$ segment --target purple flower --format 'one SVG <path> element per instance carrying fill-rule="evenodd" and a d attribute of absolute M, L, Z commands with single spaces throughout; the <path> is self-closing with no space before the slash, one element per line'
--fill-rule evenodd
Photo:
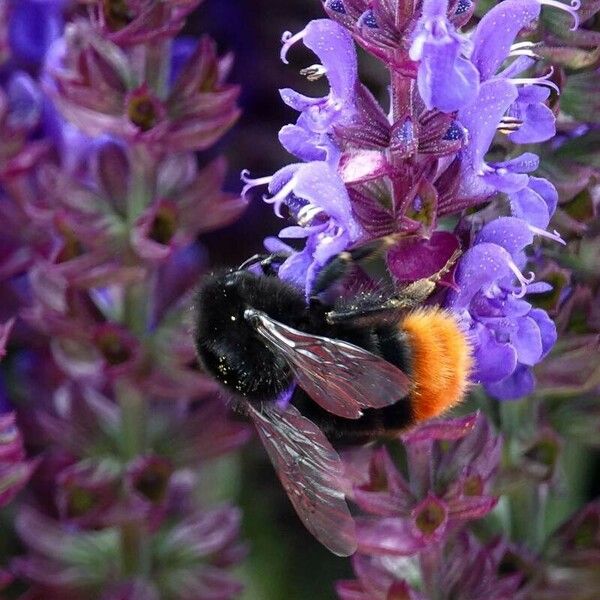
<path fill-rule="evenodd" d="M 501 440 L 493 434 L 486 420 L 480 415 L 471 415 L 465 418 L 444 421 L 436 420 L 428 421 L 402 436 L 408 459 L 407 475 L 400 473 L 385 448 L 372 452 L 367 476 L 359 477 L 351 498 L 360 508 L 373 516 L 360 519 L 357 524 L 359 553 L 387 556 L 410 556 L 442 543 L 446 537 L 470 520 L 484 517 L 494 506 L 497 500 L 490 494 L 491 480 L 498 464 Z"/>
<path fill-rule="evenodd" d="M 62 11 L 66 0 L 9 0 L 10 8 L 9 38 L 12 55 L 17 61 L 37 65 L 42 63 L 50 46 L 61 35 L 64 25 Z"/>
<path fill-rule="evenodd" d="M 430 569 L 420 577 L 421 581 L 415 581 L 415 573 L 419 573 L 419 562 L 413 558 L 384 556 L 366 556 L 357 554 L 353 558 L 353 568 L 358 580 L 337 582 L 336 589 L 340 600 L 389 600 L 397 598 L 405 600 L 421 600 L 432 597 L 429 593 L 434 592 L 438 598 L 445 600 L 457 598 L 500 600 L 511 598 L 525 598 L 523 586 L 533 567 L 530 557 L 522 557 L 514 547 L 501 538 L 485 545 L 481 544 L 473 534 L 464 532 L 448 541 L 443 552 L 439 552 L 437 561 L 431 561 Z"/>
<path fill-rule="evenodd" d="M 280 237 L 293 239 L 306 238 L 307 242 L 303 251 L 293 255 L 281 266 L 279 274 L 283 278 L 305 288 L 308 295 L 315 277 L 322 266 L 333 256 L 346 248 L 361 236 L 362 230 L 353 215 L 349 196 L 343 182 L 337 173 L 324 161 L 314 161 L 309 163 L 288 165 L 269 178 L 253 180 L 247 178 L 247 174 L 243 172 L 243 177 L 247 184 L 243 192 L 254 186 L 268 183 L 272 196 L 265 201 L 274 205 L 276 215 L 282 216 L 281 210 L 285 206 L 298 225 L 284 228 L 280 233 Z"/>
<path fill-rule="evenodd" d="M 202 38 L 167 93 L 159 96 L 146 81 L 137 81 L 130 55 L 115 43 L 100 37 L 90 24 L 81 21 L 70 25 L 67 35 L 52 46 L 46 61 L 46 90 L 64 117 L 92 137 L 107 133 L 132 143 L 140 143 L 161 157 L 167 149 L 180 152 L 208 148 L 226 132 L 238 118 L 240 113 L 236 105 L 239 89 L 225 81 L 231 66 L 231 56 L 218 57 L 214 43 L 208 38 Z"/>
<path fill-rule="evenodd" d="M 8 505 L 28 482 L 37 465 L 37 461 L 27 461 L 25 454 L 21 432 L 15 422 L 15 413 L 6 413 L 0 414 L 0 507 Z"/>
<path fill-rule="evenodd" d="M 416 29 L 410 50 L 410 58 L 419 62 L 417 82 L 421 97 L 428 109 L 436 108 L 444 112 L 451 112 L 469 104 L 477 95 L 479 84 L 479 74 L 472 62 L 465 57 L 470 49 L 466 38 L 457 33 L 448 19 L 448 0 L 425 0 L 423 4 L 423 12 Z"/>
<path fill-rule="evenodd" d="M 512 217 L 501 217 L 484 226 L 475 239 L 473 247 L 467 251 L 460 261 L 455 276 L 459 291 L 450 291 L 446 305 L 459 316 L 473 341 L 475 364 L 474 380 L 483 383 L 489 393 L 501 399 L 511 399 L 525 396 L 533 390 L 534 384 L 531 368 L 547 354 L 556 340 L 556 327 L 544 310 L 534 308 L 522 298 L 528 293 L 544 292 L 552 288 L 546 283 L 533 284 L 533 273 L 527 278 L 518 267 L 526 261 L 522 250 L 533 241 L 533 235 L 539 232 L 520 219 Z M 518 282 L 515 288 L 515 278 Z"/>
<path fill-rule="evenodd" d="M 325 75 L 330 83 L 330 93 L 322 98 L 309 98 L 290 89 L 281 89 L 280 94 L 286 104 L 301 113 L 296 124 L 284 126 L 278 135 L 282 144 L 289 152 L 306 161 L 329 158 L 335 160 L 335 147 L 330 139 L 334 126 L 343 124 L 351 119 L 356 110 L 356 98 L 358 83 L 356 52 L 352 38 L 344 28 L 327 19 L 312 20 L 302 31 L 295 35 L 286 32 L 283 38 L 284 44 L 281 51 L 281 59 L 287 64 L 287 53 L 292 45 L 301 39 L 306 47 L 313 51 L 322 62 L 301 70 L 311 80 L 315 80 Z"/>

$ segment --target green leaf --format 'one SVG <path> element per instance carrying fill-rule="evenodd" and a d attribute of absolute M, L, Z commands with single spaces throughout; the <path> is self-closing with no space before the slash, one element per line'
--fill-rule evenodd
<path fill-rule="evenodd" d="M 600 46 L 591 51 L 579 48 L 569 47 L 542 46 L 535 50 L 541 56 L 555 65 L 559 65 L 571 69 L 581 69 L 595 65 L 600 59 Z"/>
<path fill-rule="evenodd" d="M 567 82 L 562 92 L 561 99 L 561 110 L 576 119 L 585 122 L 600 123 L 600 78 L 595 71 L 589 71 L 572 75 L 567 78 Z M 597 153 L 600 146 L 596 145 L 595 149 Z"/>
<path fill-rule="evenodd" d="M 591 166 L 595 168 L 600 168 L 600 134 L 600 130 L 593 130 L 582 136 L 570 140 L 565 143 L 555 152 L 554 157 L 559 160 L 565 160 Z M 600 103 L 598 107 L 600 111 Z"/>

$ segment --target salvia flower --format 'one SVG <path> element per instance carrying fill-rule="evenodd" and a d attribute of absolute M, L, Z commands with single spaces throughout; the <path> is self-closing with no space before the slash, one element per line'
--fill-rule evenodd
<path fill-rule="evenodd" d="M 535 308 L 523 298 L 528 293 L 545 292 L 551 288 L 548 284 L 532 282 L 532 274 L 525 276 L 518 266 L 524 263 L 523 249 L 531 243 L 537 229 L 514 217 L 501 217 L 485 225 L 475 238 L 473 247 L 468 250 L 460 262 L 455 276 L 460 291 L 451 291 L 447 304 L 463 321 L 473 340 L 475 363 L 475 380 L 484 384 L 491 394 L 502 399 L 519 398 L 533 391 L 534 383 L 530 367 L 540 361 L 549 351 L 556 340 L 556 327 L 544 310 Z"/>
<path fill-rule="evenodd" d="M 364 512 L 377 517 L 365 517 L 358 522 L 358 547 L 360 553 L 387 556 L 411 556 L 441 543 L 447 536 L 470 520 L 480 518 L 489 513 L 497 502 L 491 493 L 491 481 L 498 466 L 501 441 L 492 431 L 485 418 L 480 415 L 471 415 L 464 418 L 445 421 L 431 421 L 402 436 L 407 457 L 407 475 L 400 473 L 385 448 L 376 451 L 371 455 L 367 480 L 356 485 L 351 498 Z"/>
<path fill-rule="evenodd" d="M 235 102 L 239 93 L 238 88 L 225 82 L 231 63 L 230 57 L 217 58 L 214 43 L 207 38 L 200 41 L 170 89 L 153 90 L 146 82 L 140 82 L 127 52 L 115 43 L 101 37 L 90 24 L 84 21 L 78 21 L 69 25 L 65 35 L 52 46 L 46 61 L 46 89 L 62 113 L 67 119 L 89 135 L 111 134 L 131 142 L 146 144 L 153 152 L 162 153 L 167 147 L 175 152 L 208 148 L 229 129 L 240 115 Z"/>
<path fill-rule="evenodd" d="M 448 0 L 426 0 L 423 4 L 422 15 L 417 25 L 409 54 L 411 59 L 419 62 L 417 81 L 420 95 L 428 109 L 436 108 L 444 112 L 450 112 L 470 103 L 476 95 L 479 87 L 479 74 L 474 64 L 464 56 L 469 54 L 471 49 L 468 40 L 457 32 L 448 18 Z"/>
<path fill-rule="evenodd" d="M 13 500 L 17 493 L 26 485 L 32 474 L 36 465 L 35 461 L 27 461 L 23 445 L 23 441 L 21 433 L 15 422 L 15 413 L 5 413 L 0 416 L 0 506 L 4 506 Z"/>
<path fill-rule="evenodd" d="M 21 557 L 7 563 L 29 598 L 238 598 L 242 586 L 229 572 L 245 555 L 239 539 L 239 510 L 227 504 L 213 509 L 201 497 L 208 485 L 199 472 L 249 439 L 246 426 L 232 422 L 214 394 L 214 383 L 198 370 L 189 332 L 188 309 L 195 285 L 206 268 L 206 255 L 196 237 L 238 217 L 246 204 L 238 195 L 221 191 L 227 168 L 222 158 L 213 158 L 200 167 L 193 150 L 208 149 L 238 118 L 237 87 L 225 83 L 232 56 L 218 57 L 214 43 L 206 37 L 182 53 L 173 40 L 197 2 L 86 2 L 80 11 L 73 3 L 45 2 L 8 3 L 32 6 L 47 17 L 23 24 L 19 10 L 9 11 L 17 38 L 39 25 L 41 55 L 24 60 L 13 47 L 14 64 L 27 66 L 29 75 L 6 63 L 0 93 L 0 248 L 5 259 L 2 265 L 0 352 L 4 355 L 7 336 L 12 335 L 7 362 L 7 402 L 15 406 L 28 451 L 36 458 L 26 462 L 21 435 L 10 412 L 3 417 L 5 455 L 0 462 L 0 503 L 8 502 L 29 479 L 28 491 L 17 510 L 16 530 L 24 544 Z M 46 36 L 46 30 L 72 15 L 63 32 Z"/>
<path fill-rule="evenodd" d="M 431 597 L 431 593 L 444 600 L 455 598 L 467 599 L 486 598 L 493 600 L 504 600 L 510 598 L 526 598 L 531 589 L 524 588 L 531 567 L 526 558 L 522 556 L 504 540 L 497 540 L 483 546 L 471 533 L 464 532 L 449 541 L 440 553 L 440 558 L 429 572 L 429 581 L 420 581 L 414 577 L 420 567 L 415 560 L 402 557 L 370 557 L 358 555 L 353 559 L 353 565 L 358 581 L 339 581 L 336 588 L 340 600 L 388 600 L 393 597 L 409 600 L 420 600 Z"/>

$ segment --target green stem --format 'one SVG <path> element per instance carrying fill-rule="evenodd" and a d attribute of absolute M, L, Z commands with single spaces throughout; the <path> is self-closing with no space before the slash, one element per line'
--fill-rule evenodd
<path fill-rule="evenodd" d="M 115 383 L 116 392 L 121 411 L 121 429 L 119 438 L 121 443 L 121 454 L 123 462 L 129 462 L 137 456 L 144 453 L 146 449 L 146 405 L 143 397 L 132 383 L 125 380 L 120 380 Z M 122 524 L 120 528 L 121 552 L 121 564 L 123 574 L 129 576 L 136 574 L 144 574 L 148 572 L 149 564 L 147 533 L 143 524 L 134 518 Z"/>
<path fill-rule="evenodd" d="M 145 401 L 143 397 L 135 386 L 129 382 L 124 380 L 120 380 L 115 383 L 117 396 L 121 411 L 121 428 L 120 437 L 122 458 L 127 462 L 145 450 L 146 444 L 146 408 Z"/>
<path fill-rule="evenodd" d="M 434 546 L 420 553 L 419 557 L 421 574 L 423 589 L 428 600 L 436 600 L 440 597 L 441 593 L 439 582 L 440 550 Z"/>

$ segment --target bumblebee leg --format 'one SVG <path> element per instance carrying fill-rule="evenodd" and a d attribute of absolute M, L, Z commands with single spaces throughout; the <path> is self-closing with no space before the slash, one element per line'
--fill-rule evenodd
<path fill-rule="evenodd" d="M 399 313 L 404 310 L 408 310 L 414 306 L 412 299 L 395 297 L 390 298 L 377 304 L 367 305 L 361 305 L 346 307 L 342 310 L 333 310 L 326 313 L 325 317 L 327 322 L 332 325 L 348 322 L 361 326 L 366 326 L 387 321 L 397 321 Z"/>
<path fill-rule="evenodd" d="M 326 314 L 326 321 L 331 324 L 337 324 L 351 321 L 357 324 L 369 325 L 376 322 L 397 320 L 399 312 L 410 310 L 418 306 L 432 294 L 441 278 L 448 273 L 462 252 L 457 249 L 444 266 L 436 273 L 429 277 L 418 280 L 401 289 L 392 297 L 376 302 L 372 298 L 368 303 L 357 301 L 355 306 L 346 307 L 341 311 L 331 311 Z"/>
<path fill-rule="evenodd" d="M 427 299 L 433 292 L 436 286 L 439 282 L 452 268 L 462 253 L 461 249 L 457 249 L 448 260 L 442 269 L 427 278 L 420 279 L 410 284 L 398 292 L 396 299 L 403 301 L 403 308 L 412 308 L 417 306 Z"/>
<path fill-rule="evenodd" d="M 317 276 L 312 289 L 312 295 L 317 296 L 326 290 L 331 284 L 345 276 L 354 264 L 363 261 L 371 259 L 387 250 L 397 239 L 397 235 L 388 235 L 369 242 L 358 247 L 340 253 L 328 262 L 321 270 Z"/>

